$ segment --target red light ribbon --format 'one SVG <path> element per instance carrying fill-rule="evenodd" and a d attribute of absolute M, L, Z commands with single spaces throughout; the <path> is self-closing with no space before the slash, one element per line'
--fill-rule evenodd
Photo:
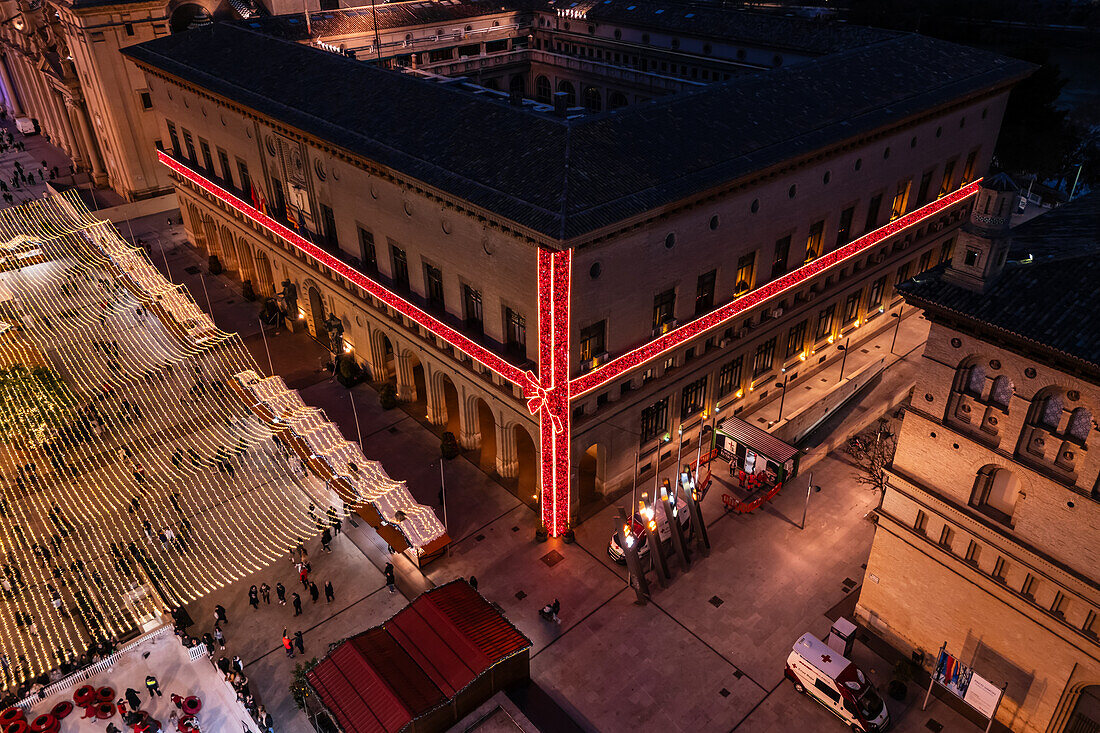
<path fill-rule="evenodd" d="M 523 396 L 532 415 L 536 415 L 545 410 L 547 415 L 553 424 L 554 432 L 561 434 L 564 430 L 563 423 L 559 414 L 552 408 L 552 404 L 549 398 L 549 390 L 543 387 L 534 373 L 529 370 L 524 373 L 525 381 L 523 388 Z"/>

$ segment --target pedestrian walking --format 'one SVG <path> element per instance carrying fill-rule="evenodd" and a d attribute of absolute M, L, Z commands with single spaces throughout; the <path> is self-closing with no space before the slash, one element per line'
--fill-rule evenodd
<path fill-rule="evenodd" d="M 232 660 L 232 666 L 238 673 L 243 674 L 243 662 L 239 655 L 235 655 Z"/>
<path fill-rule="evenodd" d="M 314 604 L 318 601 L 320 593 L 317 586 L 315 582 L 309 582 L 309 592 L 311 597 Z"/>
<path fill-rule="evenodd" d="M 224 634 L 222 630 L 219 625 L 215 625 L 214 629 L 213 634 L 215 640 L 218 644 L 220 649 L 223 650 L 225 649 L 225 639 Z"/>
<path fill-rule="evenodd" d="M 396 591 L 395 584 L 395 575 L 393 563 L 387 563 L 384 569 L 384 573 L 387 587 L 390 593 L 394 593 Z"/>
<path fill-rule="evenodd" d="M 270 713 L 268 713 L 263 705 L 258 708 L 257 719 L 264 733 L 274 733 L 274 720 Z"/>
<path fill-rule="evenodd" d="M 215 650 L 215 641 L 212 635 L 209 632 L 203 635 L 203 642 L 206 647 L 208 653 L 208 657 L 211 658 L 213 657 Z"/>
<path fill-rule="evenodd" d="M 308 589 L 309 583 L 308 577 L 309 571 L 309 564 L 299 562 L 297 566 L 300 581 L 305 589 Z"/>
<path fill-rule="evenodd" d="M 298 616 L 302 614 L 302 608 L 301 599 L 298 593 L 296 592 L 292 594 L 292 600 L 293 606 L 295 610 L 294 616 Z"/>
<path fill-rule="evenodd" d="M 259 595 L 257 586 L 254 584 L 249 588 L 248 594 L 249 604 L 253 607 L 254 611 L 258 610 L 259 602 Z"/>
<path fill-rule="evenodd" d="M 150 674 L 146 676 L 145 682 L 151 699 L 155 696 L 163 696 L 163 694 L 159 687 L 159 683 L 156 677 Z"/>
<path fill-rule="evenodd" d="M 322 550 L 327 553 L 331 553 L 331 549 L 330 544 L 332 540 L 331 529 L 327 527 L 323 531 L 321 537 Z"/>
<path fill-rule="evenodd" d="M 331 581 L 326 581 L 324 588 L 325 598 L 326 596 L 326 602 L 333 602 L 335 595 L 333 586 Z"/>
<path fill-rule="evenodd" d="M 286 591 L 285 587 L 281 582 L 277 582 L 276 588 L 275 588 L 277 597 L 280 605 L 286 605 Z"/>
<path fill-rule="evenodd" d="M 470 585 L 476 592 L 478 588 L 478 582 L 476 576 L 471 575 L 469 581 Z"/>
<path fill-rule="evenodd" d="M 141 700 L 137 691 L 132 688 L 126 688 L 125 697 L 127 703 L 131 709 L 136 710 L 140 708 L 141 704 Z"/>
<path fill-rule="evenodd" d="M 265 582 L 259 587 L 260 594 L 263 600 L 266 605 L 270 605 L 270 595 L 271 587 Z"/>
<path fill-rule="evenodd" d="M 218 604 L 214 610 L 214 615 L 216 622 L 224 625 L 228 625 L 228 621 L 227 617 L 226 610 L 222 605 Z"/>
<path fill-rule="evenodd" d="M 304 654 L 304 639 L 302 630 L 297 630 L 294 635 L 294 643 L 299 653 Z"/>
<path fill-rule="evenodd" d="M 294 656 L 294 651 L 292 639 L 288 636 L 286 628 L 284 630 L 282 638 L 282 643 L 288 657 L 293 658 Z"/>

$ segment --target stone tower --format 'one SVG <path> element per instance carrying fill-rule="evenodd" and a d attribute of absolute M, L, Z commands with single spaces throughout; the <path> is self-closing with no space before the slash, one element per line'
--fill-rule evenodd
<path fill-rule="evenodd" d="M 983 180 L 968 222 L 961 229 L 950 265 L 943 275 L 944 280 L 981 293 L 996 279 L 1005 264 L 1010 242 L 1010 228 L 1011 216 L 1020 195 L 1020 189 L 1008 175 L 1001 173 Z"/>

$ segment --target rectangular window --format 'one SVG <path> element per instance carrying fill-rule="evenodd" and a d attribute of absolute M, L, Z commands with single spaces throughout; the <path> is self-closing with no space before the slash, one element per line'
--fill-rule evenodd
<path fill-rule="evenodd" d="M 1064 618 L 1066 608 L 1068 604 L 1067 598 L 1063 592 L 1057 591 L 1051 606 L 1051 613 L 1059 617 Z"/>
<path fill-rule="evenodd" d="M 283 219 L 287 219 L 287 204 L 282 182 L 278 179 L 273 177 L 271 179 L 271 187 L 273 198 L 273 207 L 274 211 L 269 211 L 268 213 Z M 302 225 L 299 221 L 299 229 Z"/>
<path fill-rule="evenodd" d="M 150 93 L 145 91 L 139 93 L 140 102 L 143 110 L 148 110 L 152 109 L 153 105 Z"/>
<path fill-rule="evenodd" d="M 515 353 L 526 355 L 526 332 L 525 317 L 509 308 L 505 308 L 506 324 L 506 335 L 508 348 Z"/>
<path fill-rule="evenodd" d="M 774 337 L 757 346 L 754 356 L 753 363 L 753 377 L 758 377 L 772 370 L 777 339 Z"/>
<path fill-rule="evenodd" d="M 854 206 L 842 211 L 840 217 L 838 225 L 837 236 L 835 248 L 839 248 L 851 241 L 852 225 L 855 210 Z"/>
<path fill-rule="evenodd" d="M 483 333 L 483 321 L 482 298 L 481 292 L 468 285 L 463 285 L 463 298 L 465 322 L 468 329 L 477 333 Z"/>
<path fill-rule="evenodd" d="M 213 162 L 210 147 L 207 141 L 200 138 L 199 141 L 203 164 L 206 171 L 212 174 L 214 170 Z"/>
<path fill-rule="evenodd" d="M 787 346 L 785 356 L 790 357 L 802 351 L 804 344 L 808 321 L 804 320 L 790 328 L 788 333 Z"/>
<path fill-rule="evenodd" d="M 909 279 L 910 263 L 906 263 L 898 268 L 895 280 L 895 287 L 899 284 Z"/>
<path fill-rule="evenodd" d="M 749 291 L 754 287 L 754 277 L 756 253 L 755 251 L 739 258 L 737 266 L 737 273 L 735 290 L 735 294 L 739 295 Z"/>
<path fill-rule="evenodd" d="M 177 158 L 181 156 L 181 151 L 179 139 L 175 125 L 171 122 L 167 122 L 167 127 L 172 148 L 173 155 Z"/>
<path fill-rule="evenodd" d="M 424 263 L 424 272 L 427 300 L 429 306 L 438 310 L 445 310 L 445 299 L 442 274 L 440 268 Z"/>
<path fill-rule="evenodd" d="M 922 534 L 926 534 L 927 528 L 927 522 L 928 518 L 926 513 L 922 510 L 918 510 L 914 524 L 915 531 Z"/>
<path fill-rule="evenodd" d="M 663 435 L 666 431 L 667 423 L 668 399 L 667 397 L 642 410 L 641 418 L 641 439 L 643 443 Z"/>
<path fill-rule="evenodd" d="M 840 703 L 840 694 L 827 683 L 819 678 L 815 678 L 815 686 L 818 690 L 835 704 Z"/>
<path fill-rule="evenodd" d="M 1006 560 L 1003 556 L 999 556 L 995 563 L 995 565 L 992 573 L 992 577 L 999 582 L 1004 583 L 1007 576 L 1008 568 L 1008 564 Z"/>
<path fill-rule="evenodd" d="M 1038 579 L 1030 573 L 1028 573 L 1021 587 L 1021 594 L 1028 599 L 1033 600 L 1038 586 Z"/>
<path fill-rule="evenodd" d="M 872 197 L 869 202 L 866 220 L 864 229 L 865 233 L 870 232 L 876 229 L 878 225 L 879 215 L 883 196 L 881 193 Z"/>
<path fill-rule="evenodd" d="M 843 323 L 846 325 L 854 321 L 858 315 L 861 293 L 861 291 L 857 291 L 848 295 L 845 301 L 843 312 Z"/>
<path fill-rule="evenodd" d="M 697 294 L 695 306 L 695 316 L 703 315 L 713 309 L 714 303 L 716 276 L 716 270 L 711 271 L 699 276 L 697 283 Z"/>
<path fill-rule="evenodd" d="M 723 365 L 719 371 L 717 385 L 717 397 L 721 398 L 727 394 L 738 391 L 741 385 L 743 357 L 737 357 L 737 358 Z"/>
<path fill-rule="evenodd" d="M 931 268 L 932 264 L 933 251 L 929 250 L 922 254 L 918 263 L 917 273 L 921 273 Z"/>
<path fill-rule="evenodd" d="M 339 248 L 336 225 L 332 208 L 324 204 L 319 205 L 322 223 L 322 233 L 326 244 L 328 248 L 334 251 Z"/>
<path fill-rule="evenodd" d="M 134 27 L 132 23 L 124 23 L 124 30 L 126 35 L 131 37 L 135 35 L 135 31 Z"/>
<path fill-rule="evenodd" d="M 912 180 L 907 179 L 899 183 L 893 200 L 890 220 L 893 221 L 899 218 L 906 213 Z"/>
<path fill-rule="evenodd" d="M 1093 638 L 1097 637 L 1096 621 L 1097 615 L 1096 611 L 1090 609 L 1082 626 L 1082 632 Z"/>
<path fill-rule="evenodd" d="M 791 236 L 786 236 L 776 241 L 771 277 L 774 279 L 779 277 L 787 272 L 787 264 L 791 242 Z"/>
<path fill-rule="evenodd" d="M 593 359 L 606 351 L 605 345 L 606 329 L 606 320 L 602 320 L 597 323 L 582 328 L 580 332 L 580 357 L 582 361 L 587 361 Z"/>
<path fill-rule="evenodd" d="M 975 176 L 975 168 L 978 149 L 975 149 L 968 154 L 962 173 L 962 178 L 960 186 L 965 186 L 974 180 Z"/>
<path fill-rule="evenodd" d="M 372 272 L 377 270 L 377 258 L 374 237 L 373 233 L 359 226 L 358 230 L 360 249 L 360 259 L 364 269 Z"/>
<path fill-rule="evenodd" d="M 217 153 L 222 179 L 230 188 L 233 185 L 231 168 L 227 154 L 224 150 L 218 148 Z"/>
<path fill-rule="evenodd" d="M 941 264 L 949 261 L 952 259 L 955 242 L 955 238 L 953 237 L 943 242 L 941 246 L 939 261 Z"/>
<path fill-rule="evenodd" d="M 186 150 L 187 159 L 193 163 L 197 163 L 197 156 L 192 135 L 188 130 L 184 129 L 183 132 L 184 142 Z"/>
<path fill-rule="evenodd" d="M 869 291 L 868 302 L 868 308 L 874 308 L 881 306 L 883 298 L 884 289 L 886 282 L 886 277 L 881 277 L 872 284 Z"/>
<path fill-rule="evenodd" d="M 965 558 L 965 561 L 975 567 L 977 567 L 979 562 L 981 546 L 976 542 L 970 539 Z"/>
<path fill-rule="evenodd" d="M 937 198 L 942 198 L 953 190 L 953 176 L 956 163 L 956 159 L 951 159 L 946 162 Z"/>
<path fill-rule="evenodd" d="M 658 328 L 674 319 L 675 295 L 675 289 L 670 289 L 659 294 L 654 298 L 653 319 L 653 328 Z"/>
<path fill-rule="evenodd" d="M 392 279 L 396 287 L 408 290 L 409 286 L 409 277 L 407 257 L 406 251 L 392 244 L 391 247 Z"/>
<path fill-rule="evenodd" d="M 154 142 L 155 148 L 159 151 L 164 151 L 163 139 L 155 139 Z"/>
<path fill-rule="evenodd" d="M 810 228 L 807 240 L 807 248 L 804 263 L 808 263 L 819 257 L 822 253 L 821 249 L 825 222 L 822 220 L 813 224 Z"/>
<path fill-rule="evenodd" d="M 815 334 L 815 340 L 821 340 L 833 335 L 833 323 L 835 312 L 835 303 L 820 311 L 817 322 L 817 328 Z"/>
<path fill-rule="evenodd" d="M 928 202 L 930 186 L 933 176 L 933 170 L 928 170 L 923 174 L 918 188 L 917 205 L 920 206 Z"/>
<path fill-rule="evenodd" d="M 949 526 L 945 524 L 941 531 L 941 532 L 938 544 L 942 547 L 950 551 L 952 548 L 954 536 L 954 532 Z"/>
<path fill-rule="evenodd" d="M 681 400 L 681 419 L 684 420 L 703 410 L 707 381 L 707 376 L 701 378 L 685 386 L 682 391 Z"/>
<path fill-rule="evenodd" d="M 243 193 L 246 200 L 251 196 L 252 188 L 247 166 L 243 161 L 238 160 L 237 162 L 240 185 L 240 189 Z"/>

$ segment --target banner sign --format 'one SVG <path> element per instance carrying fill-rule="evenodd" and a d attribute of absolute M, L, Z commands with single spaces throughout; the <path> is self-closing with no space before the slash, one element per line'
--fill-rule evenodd
<path fill-rule="evenodd" d="M 999 704 L 1002 690 L 978 675 L 952 655 L 941 648 L 933 675 L 933 680 L 954 694 L 987 718 L 993 717 Z"/>

